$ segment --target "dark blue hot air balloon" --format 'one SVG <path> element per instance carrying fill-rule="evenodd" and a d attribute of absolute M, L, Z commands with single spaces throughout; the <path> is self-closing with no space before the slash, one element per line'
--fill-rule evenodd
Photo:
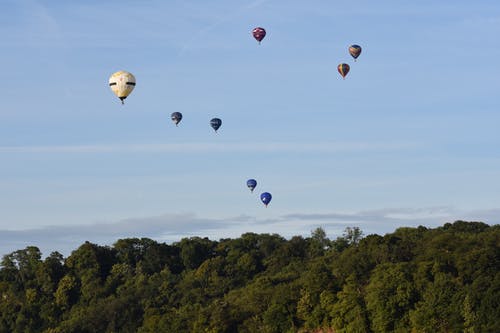
<path fill-rule="evenodd" d="M 254 179 L 248 179 L 246 185 L 247 183 L 247 187 L 251 190 L 252 193 L 254 189 L 257 185 L 257 181 Z"/>
<path fill-rule="evenodd" d="M 171 117 L 172 121 L 175 123 L 176 127 L 181 120 L 182 120 L 182 114 L 179 112 L 174 112 L 171 115 Z"/>
<path fill-rule="evenodd" d="M 260 195 L 260 198 L 262 202 L 263 202 L 266 207 L 267 207 L 267 206 L 270 202 L 272 198 L 272 195 L 270 193 L 266 192 L 265 192 Z"/>
<path fill-rule="evenodd" d="M 217 132 L 217 131 L 220 127 L 222 123 L 221 119 L 217 118 L 213 118 L 212 120 L 211 118 L 210 124 L 213 129 Z"/>

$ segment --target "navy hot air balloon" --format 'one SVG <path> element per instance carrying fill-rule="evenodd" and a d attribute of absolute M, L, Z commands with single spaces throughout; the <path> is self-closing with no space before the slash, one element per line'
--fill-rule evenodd
<path fill-rule="evenodd" d="M 182 119 L 182 113 L 178 112 L 174 112 L 171 114 L 171 118 L 172 120 L 175 124 L 177 126 Z"/>
<path fill-rule="evenodd" d="M 269 192 L 265 192 L 260 195 L 261 202 L 262 201 L 266 207 L 270 202 L 272 200 L 272 196 Z"/>
<path fill-rule="evenodd" d="M 247 186 L 251 191 L 252 193 L 253 191 L 257 185 L 257 181 L 254 179 L 251 179 L 247 180 Z"/>
<path fill-rule="evenodd" d="M 221 119 L 217 118 L 212 118 L 214 119 L 211 119 L 210 123 L 211 127 L 215 130 L 216 133 L 217 131 L 220 127 L 222 123 Z"/>

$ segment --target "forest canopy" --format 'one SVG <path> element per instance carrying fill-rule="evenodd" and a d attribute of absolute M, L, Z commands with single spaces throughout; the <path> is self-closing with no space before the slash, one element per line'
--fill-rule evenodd
<path fill-rule="evenodd" d="M 383 236 L 374 234 L 365 236 L 358 227 L 347 228 L 342 236 L 331 241 L 322 227 L 312 231 L 310 237 L 296 236 L 288 239 L 276 234 L 246 233 L 235 239 L 212 240 L 198 237 L 185 238 L 170 245 L 145 238 L 119 239 L 111 247 L 85 242 L 66 258 L 56 251 L 44 258 L 37 247 L 31 246 L 3 256 L 0 268 L 0 332 L 260 332 L 500 332 L 500 226 L 476 222 L 455 221 L 436 228 L 401 228 Z"/>

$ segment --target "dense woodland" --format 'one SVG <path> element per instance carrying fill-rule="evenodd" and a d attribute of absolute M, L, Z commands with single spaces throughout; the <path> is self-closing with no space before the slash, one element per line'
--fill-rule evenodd
<path fill-rule="evenodd" d="M 236 239 L 223 239 L 216 241 L 198 237 L 186 238 L 170 245 L 143 238 L 120 239 L 112 246 L 101 246 L 87 242 L 74 251 L 66 258 L 55 251 L 43 260 L 37 247 L 27 247 L 4 256 L 0 267 L 0 332 L 143 332 L 440 332 L 500 332 L 500 226 L 474 222 L 457 221 L 438 228 L 400 228 L 389 234 L 364 236 L 358 227 L 347 228 L 343 236 L 331 241 L 320 227 L 308 237 L 297 236 L 287 240 L 279 235 L 247 233 Z"/>

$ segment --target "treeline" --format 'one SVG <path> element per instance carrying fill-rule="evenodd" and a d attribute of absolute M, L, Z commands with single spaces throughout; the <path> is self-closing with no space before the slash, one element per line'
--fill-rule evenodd
<path fill-rule="evenodd" d="M 363 236 L 359 228 L 347 228 L 343 236 L 333 240 L 328 239 L 323 229 L 318 228 L 308 237 L 296 236 L 288 240 L 278 235 L 247 233 L 236 239 L 211 240 L 197 237 L 187 238 L 170 245 L 144 238 L 120 239 L 111 248 L 86 242 L 65 258 L 56 251 L 43 260 L 37 247 L 27 247 L 4 256 L 0 267 L 0 332 L 72 332 L 277 332 L 500 332 L 500 225 L 490 226 L 484 223 L 457 221 L 438 228 L 400 228 L 391 234 Z"/>

